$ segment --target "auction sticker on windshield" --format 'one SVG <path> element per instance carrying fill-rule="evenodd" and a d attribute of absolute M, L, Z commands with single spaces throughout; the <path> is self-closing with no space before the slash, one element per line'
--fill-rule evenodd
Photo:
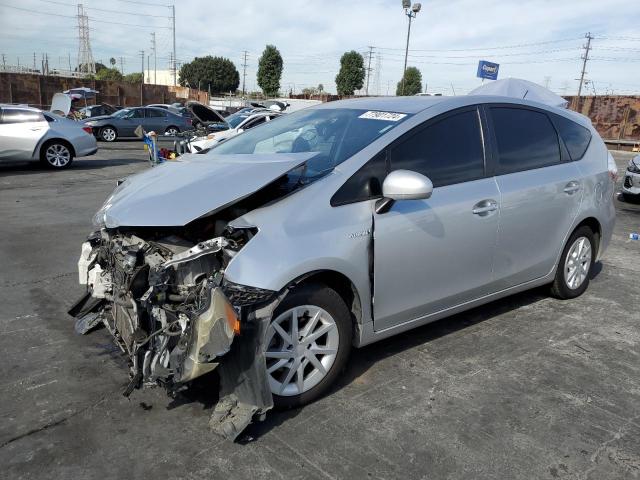
<path fill-rule="evenodd" d="M 372 119 L 388 121 L 392 121 L 396 122 L 406 117 L 406 114 L 390 112 L 380 111 L 368 111 L 359 116 L 359 118 L 368 119 Z"/>

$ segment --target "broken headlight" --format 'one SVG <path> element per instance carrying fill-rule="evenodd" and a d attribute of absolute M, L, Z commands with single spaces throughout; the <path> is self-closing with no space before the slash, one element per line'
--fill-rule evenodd
<path fill-rule="evenodd" d="M 271 299 L 277 292 L 270 290 L 233 283 L 234 282 L 225 281 L 222 285 L 222 290 L 230 302 L 235 307 L 241 307 L 263 303 Z"/>

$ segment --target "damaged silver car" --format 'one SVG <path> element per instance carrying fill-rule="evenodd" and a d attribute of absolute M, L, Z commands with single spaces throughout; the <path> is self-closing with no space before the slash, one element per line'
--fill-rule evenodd
<path fill-rule="evenodd" d="M 188 155 L 123 180 L 94 217 L 95 230 L 83 244 L 79 265 L 79 281 L 88 291 L 69 312 L 77 318 L 76 329 L 82 333 L 104 324 L 130 359 L 130 380 L 125 395 L 142 386 L 162 385 L 172 393 L 188 387 L 191 381 L 216 369 L 221 377 L 220 398 L 210 423 L 215 430 L 233 439 L 251 420 L 275 406 L 290 407 L 306 404 L 324 393 L 345 366 L 351 346 L 361 346 L 512 293 L 548 283 L 559 298 L 574 298 L 587 289 L 590 269 L 611 238 L 614 215 L 606 149 L 592 126 L 563 110 L 522 100 L 478 96 L 362 99 L 333 102 L 289 114 L 226 141 L 207 152 Z"/>

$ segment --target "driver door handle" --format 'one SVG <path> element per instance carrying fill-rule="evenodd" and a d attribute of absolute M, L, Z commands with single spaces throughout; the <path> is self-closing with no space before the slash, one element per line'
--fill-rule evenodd
<path fill-rule="evenodd" d="M 580 190 L 581 187 L 579 182 L 577 181 L 569 181 L 571 182 L 567 183 L 563 190 L 567 194 L 571 195 L 575 193 Z"/>
<path fill-rule="evenodd" d="M 487 199 L 479 202 L 475 204 L 472 210 L 472 213 L 479 216 L 488 216 L 492 212 L 496 211 L 498 207 L 497 202 L 491 199 Z"/>

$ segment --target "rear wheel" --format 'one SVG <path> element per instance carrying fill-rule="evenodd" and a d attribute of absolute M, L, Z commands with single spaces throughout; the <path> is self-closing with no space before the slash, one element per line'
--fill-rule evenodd
<path fill-rule="evenodd" d="M 571 299 L 579 296 L 587 289 L 590 279 L 590 271 L 595 259 L 596 251 L 596 245 L 594 233 L 589 227 L 585 226 L 579 228 L 572 234 L 567 243 L 560 258 L 555 279 L 550 290 L 554 296 L 561 299 Z"/>
<path fill-rule="evenodd" d="M 308 285 L 293 291 L 282 302 L 275 311 L 268 329 L 265 344 L 265 353 L 268 378 L 275 405 L 281 408 L 288 408 L 304 405 L 316 399 L 326 391 L 339 375 L 346 363 L 351 349 L 352 329 L 350 313 L 343 299 L 331 288 L 321 285 Z"/>
<path fill-rule="evenodd" d="M 73 153 L 71 147 L 66 142 L 58 141 L 51 141 L 42 146 L 40 158 L 41 162 L 50 168 L 57 169 L 64 169 L 71 165 L 73 158 Z"/>
<path fill-rule="evenodd" d="M 165 131 L 165 135 L 175 135 L 179 133 L 179 129 L 178 128 L 174 126 L 169 126 Z"/>
<path fill-rule="evenodd" d="M 107 127 L 103 127 L 100 131 L 100 138 L 105 141 L 108 142 L 112 142 L 116 140 L 117 138 L 117 132 L 114 127 L 108 126 Z"/>

